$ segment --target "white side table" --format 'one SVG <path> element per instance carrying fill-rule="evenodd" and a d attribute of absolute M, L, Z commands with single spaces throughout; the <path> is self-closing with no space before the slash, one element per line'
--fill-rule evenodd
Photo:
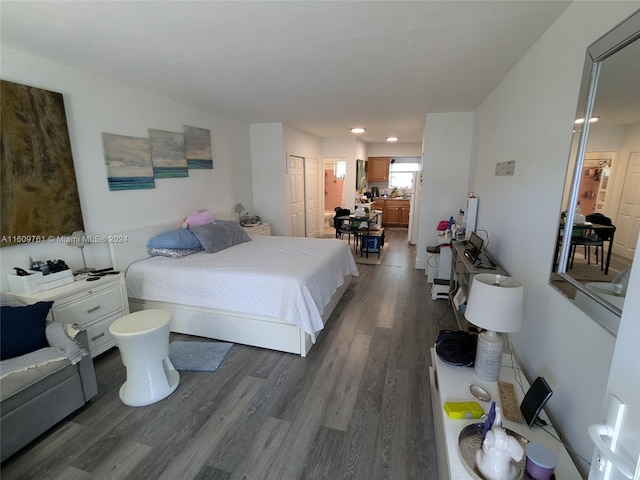
<path fill-rule="evenodd" d="M 43 301 L 54 301 L 50 314 L 54 320 L 67 324 L 74 324 L 77 328 L 88 331 L 89 349 L 92 358 L 114 346 L 115 342 L 109 331 L 109 326 L 117 319 L 129 313 L 128 297 L 123 273 L 106 275 L 95 281 L 88 281 L 84 278 L 79 278 L 75 282 L 41 292 L 27 295 L 9 292 L 10 295 L 25 304 L 31 304 Z"/>
<path fill-rule="evenodd" d="M 246 225 L 242 228 L 251 236 L 271 236 L 271 227 L 269 223 L 261 223 L 260 224 L 250 225 Z"/>
<path fill-rule="evenodd" d="M 477 401 L 487 413 L 490 407 L 490 402 L 481 402 L 471 395 L 468 387 L 472 384 L 477 384 L 488 391 L 497 406 L 501 406 L 499 391 L 497 382 L 488 382 L 480 379 L 474 375 L 473 368 L 452 366 L 442 362 L 432 347 L 431 352 L 432 365 L 429 369 L 439 475 L 440 480 L 453 479 L 457 480 L 472 479 L 465 467 L 458 448 L 458 438 L 462 429 L 468 425 L 480 421 L 471 419 L 465 420 L 450 419 L 444 411 L 444 403 L 448 401 Z M 556 455 L 558 460 L 555 470 L 555 476 L 559 479 L 580 479 L 580 475 L 562 443 L 558 441 L 540 427 L 529 428 L 526 424 L 503 419 L 503 426 L 521 435 L 528 440 L 545 445 Z M 512 355 L 503 354 L 499 381 L 514 383 L 518 403 L 522 402 L 524 395 L 515 380 L 515 372 L 512 366 Z M 544 412 L 540 415 L 548 424 L 545 429 L 555 432 Z M 523 386 L 527 391 L 529 385 L 525 376 L 521 375 Z M 514 360 L 515 369 L 519 368 Z"/>
<path fill-rule="evenodd" d="M 121 400 L 127 405 L 135 407 L 149 405 L 157 402 L 169 396 L 178 387 L 180 376 L 169 360 L 169 328 L 171 320 L 171 313 L 165 310 L 153 309 L 140 311 L 120 318 L 111 324 L 109 329 L 119 347 L 122 360 L 127 372 L 127 380 L 121 387 L 119 393 Z"/>

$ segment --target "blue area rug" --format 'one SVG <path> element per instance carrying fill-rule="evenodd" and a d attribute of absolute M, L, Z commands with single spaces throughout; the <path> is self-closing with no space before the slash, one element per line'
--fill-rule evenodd
<path fill-rule="evenodd" d="M 221 342 L 175 341 L 170 343 L 169 348 L 169 358 L 176 370 L 183 371 L 216 371 L 220 366 L 233 345 L 232 343 Z"/>

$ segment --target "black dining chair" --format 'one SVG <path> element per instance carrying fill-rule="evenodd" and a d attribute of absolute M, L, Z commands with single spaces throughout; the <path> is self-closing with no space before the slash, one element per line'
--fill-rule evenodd
<path fill-rule="evenodd" d="M 590 264 L 590 251 L 591 247 L 595 247 L 595 251 L 596 265 L 599 261 L 602 271 L 604 268 L 604 241 L 611 241 L 615 232 L 615 228 L 612 223 L 611 219 L 600 213 L 595 213 L 586 216 L 586 221 L 598 225 L 603 225 L 613 227 L 612 229 L 605 229 L 593 228 L 591 233 L 587 235 L 572 237 L 571 242 L 571 268 L 573 265 L 576 248 L 579 246 L 584 246 L 585 252 L 584 254 L 588 264 Z"/>
<path fill-rule="evenodd" d="M 339 217 L 348 217 L 350 214 L 350 210 L 340 207 L 336 207 L 334 210 L 336 213 L 333 219 L 333 223 L 335 228 L 336 234 L 336 238 L 342 239 L 344 234 L 348 235 L 348 242 L 350 245 L 350 239 L 353 234 L 355 229 L 350 224 L 349 220 L 343 220 Z"/>

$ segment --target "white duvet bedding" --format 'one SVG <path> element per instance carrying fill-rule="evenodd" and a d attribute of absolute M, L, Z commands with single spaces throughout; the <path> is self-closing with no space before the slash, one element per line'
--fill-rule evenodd
<path fill-rule="evenodd" d="M 358 276 L 358 271 L 349 247 L 342 241 L 335 239 L 326 239 L 256 236 L 249 242 L 243 243 L 214 254 L 202 252 L 179 259 L 152 257 L 132 264 L 126 274 L 128 296 L 134 298 L 278 317 L 296 324 L 315 339 L 315 333 L 323 328 L 321 314 L 335 292 L 344 282 L 345 277 L 349 275 Z"/>

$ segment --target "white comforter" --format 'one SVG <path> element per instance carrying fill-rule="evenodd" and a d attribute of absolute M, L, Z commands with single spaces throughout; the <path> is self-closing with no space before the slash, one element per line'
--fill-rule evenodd
<path fill-rule="evenodd" d="M 323 329 L 321 314 L 335 292 L 344 282 L 345 277 L 349 275 L 358 276 L 358 271 L 349 247 L 342 240 L 283 237 L 256 236 L 250 241 L 213 254 L 202 252 L 179 259 L 153 257 L 132 264 L 126 274 L 128 295 L 134 298 L 278 317 L 296 324 L 315 339 L 315 333 Z"/>

